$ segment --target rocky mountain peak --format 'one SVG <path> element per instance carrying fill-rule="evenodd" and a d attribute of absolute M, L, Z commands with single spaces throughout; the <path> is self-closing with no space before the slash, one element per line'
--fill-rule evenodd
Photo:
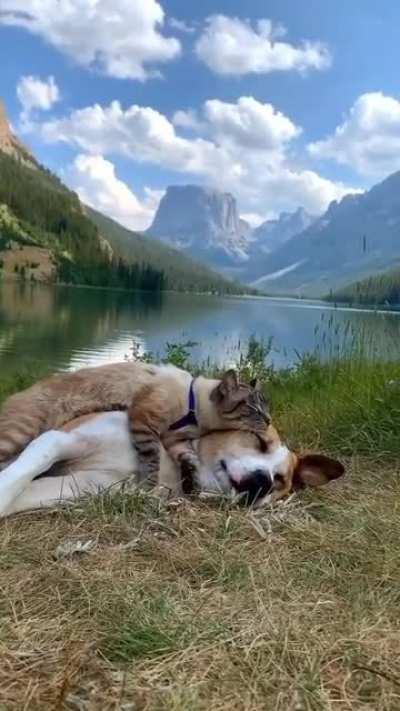
<path fill-rule="evenodd" d="M 303 207 L 299 207 L 295 212 L 282 212 L 278 218 L 262 223 L 254 232 L 255 248 L 265 253 L 272 252 L 294 236 L 306 229 L 316 220 L 316 217 L 308 213 Z"/>
<path fill-rule="evenodd" d="M 0 97 L 0 150 L 21 160 L 26 164 L 32 167 L 37 167 L 37 163 L 35 159 L 28 149 L 24 145 L 12 132 L 8 118 L 5 105 L 2 99 Z"/>
<path fill-rule="evenodd" d="M 11 131 L 9 123 L 7 117 L 6 110 L 4 102 L 0 98 L 0 147 L 3 151 L 7 152 L 12 146 L 15 139 Z"/>
<path fill-rule="evenodd" d="M 152 225 L 148 231 L 150 235 L 164 241 L 177 248 L 188 252 L 193 256 L 212 263 L 217 266 L 226 266 L 245 259 L 248 236 L 250 231 L 249 225 L 239 217 L 236 200 L 231 194 L 196 185 L 174 185 L 168 187 L 166 192 L 160 203 Z"/>

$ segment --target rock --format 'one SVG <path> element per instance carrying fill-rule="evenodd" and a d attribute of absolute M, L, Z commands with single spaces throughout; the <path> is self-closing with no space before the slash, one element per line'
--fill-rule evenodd
<path fill-rule="evenodd" d="M 282 212 L 277 219 L 266 221 L 253 231 L 253 239 L 257 249 L 256 256 L 261 252 L 268 253 L 272 252 L 293 237 L 309 227 L 317 218 L 316 216 L 309 214 L 304 208 L 300 207 L 294 212 Z"/>
<path fill-rule="evenodd" d="M 4 103 L 0 98 L 0 150 L 19 159 L 26 164 L 36 168 L 38 165 L 36 159 L 18 138 L 12 133 L 6 112 Z"/>
<path fill-rule="evenodd" d="M 247 258 L 247 250 L 249 245 L 250 229 L 249 225 L 239 217 L 236 200 L 231 194 L 194 185 L 169 186 L 159 206 L 153 222 L 147 233 L 187 253 L 193 257 L 211 264 L 215 267 L 222 267 L 243 263 Z"/>
<path fill-rule="evenodd" d="M 248 252 L 248 261 L 241 276 L 242 280 L 247 282 L 251 282 L 258 278 L 262 272 L 263 266 L 266 256 L 273 253 L 292 238 L 301 233 L 316 221 L 317 217 L 308 213 L 304 208 L 300 207 L 294 212 L 282 212 L 277 219 L 266 221 L 253 231 L 250 246 Z"/>

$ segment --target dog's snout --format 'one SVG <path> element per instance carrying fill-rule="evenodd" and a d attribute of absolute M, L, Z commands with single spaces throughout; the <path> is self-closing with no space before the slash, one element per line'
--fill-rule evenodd
<path fill-rule="evenodd" d="M 260 468 L 253 470 L 249 475 L 249 477 L 259 480 L 267 478 L 270 479 L 269 474 L 264 470 Z"/>
<path fill-rule="evenodd" d="M 260 468 L 258 468 L 251 472 L 239 482 L 231 480 L 231 483 L 236 492 L 241 495 L 241 499 L 244 504 L 251 505 L 261 498 L 265 497 L 271 490 L 273 484 L 270 473 Z"/>

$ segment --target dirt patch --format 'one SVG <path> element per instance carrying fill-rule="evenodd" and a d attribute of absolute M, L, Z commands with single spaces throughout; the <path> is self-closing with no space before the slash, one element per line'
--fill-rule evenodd
<path fill-rule="evenodd" d="M 0 252 L 0 259 L 2 264 L 1 273 L 6 279 L 21 279 L 30 281 L 45 282 L 54 282 L 56 275 L 56 266 L 51 252 L 47 249 L 38 247 L 21 245 L 14 249 L 6 250 Z"/>

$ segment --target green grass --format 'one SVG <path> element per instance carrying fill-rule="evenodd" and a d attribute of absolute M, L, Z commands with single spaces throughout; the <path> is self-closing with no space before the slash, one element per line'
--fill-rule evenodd
<path fill-rule="evenodd" d="M 386 363 L 372 362 L 360 357 L 349 357 L 324 364 L 313 358 L 304 359 L 296 369 L 276 374 L 266 390 L 272 401 L 274 417 L 279 429 L 287 433 L 291 442 L 295 447 L 320 448 L 337 455 L 350 456 L 354 454 L 383 459 L 397 459 L 400 453 L 400 363 Z"/>

